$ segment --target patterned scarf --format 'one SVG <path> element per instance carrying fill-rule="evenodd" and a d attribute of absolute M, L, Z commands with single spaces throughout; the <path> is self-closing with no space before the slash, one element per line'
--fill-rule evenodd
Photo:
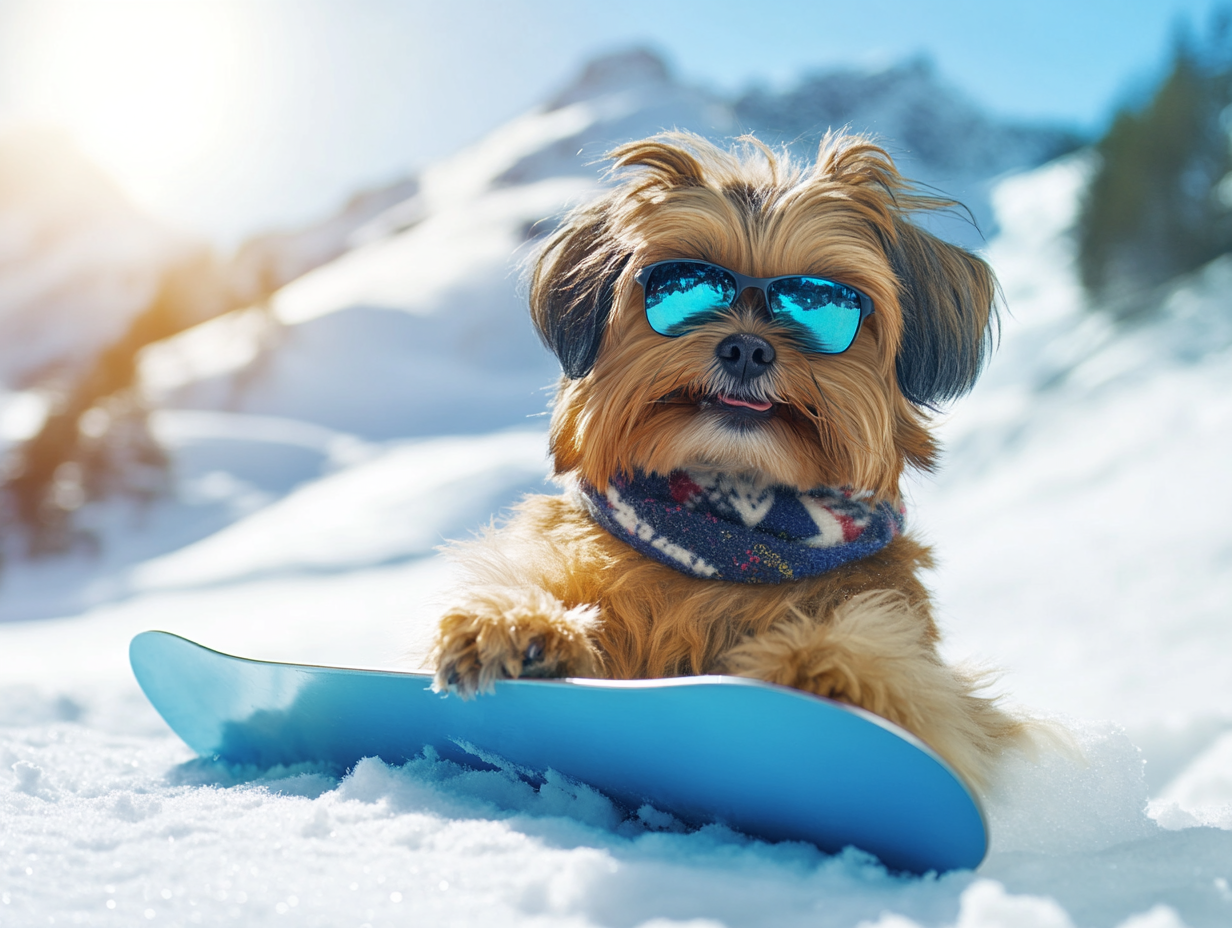
<path fill-rule="evenodd" d="M 642 553 L 684 573 L 701 578 L 752 583 L 775 583 L 818 575 L 882 549 L 902 530 L 904 511 L 886 502 L 873 505 L 865 501 L 871 493 L 822 486 L 802 493 L 793 488 L 756 482 L 745 476 L 706 472 L 676 471 L 665 477 L 642 473 L 613 479 L 604 493 L 583 482 L 581 490 L 592 517 L 607 530 Z"/>

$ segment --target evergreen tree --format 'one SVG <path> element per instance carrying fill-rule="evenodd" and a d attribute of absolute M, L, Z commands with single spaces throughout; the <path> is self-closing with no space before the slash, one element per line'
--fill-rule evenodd
<path fill-rule="evenodd" d="M 1082 281 L 1092 295 L 1124 314 L 1146 309 L 1145 292 L 1183 272 L 1190 271 L 1232 249 L 1232 161 L 1228 130 L 1232 115 L 1232 38 L 1226 11 L 1215 17 L 1206 40 L 1200 43 L 1183 36 L 1178 41 L 1169 73 L 1145 107 L 1120 111 L 1097 148 L 1100 161 L 1083 206 L 1078 227 L 1079 265 Z"/>

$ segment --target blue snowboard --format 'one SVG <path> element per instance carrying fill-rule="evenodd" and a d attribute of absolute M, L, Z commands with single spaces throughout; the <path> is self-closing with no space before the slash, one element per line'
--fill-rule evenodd
<path fill-rule="evenodd" d="M 739 678 L 714 676 L 635 681 L 572 679 L 565 681 L 525 680 L 498 682 L 495 693 L 469 700 L 432 693 L 430 675 L 265 662 L 228 656 L 169 633 L 153 631 L 136 635 L 130 646 L 130 663 L 145 694 L 174 731 L 198 754 L 264 767 L 308 761 L 328 762 L 343 770 L 368 755 L 398 766 L 431 745 L 441 756 L 467 766 L 492 769 L 462 744 L 539 773 L 551 769 L 594 787 L 633 810 L 647 803 L 693 825 L 717 821 L 762 839 L 807 841 L 830 853 L 851 845 L 872 853 L 891 869 L 920 873 L 978 866 L 986 852 L 987 830 L 980 804 L 949 767 L 914 736 L 867 712 L 787 688 Z"/>

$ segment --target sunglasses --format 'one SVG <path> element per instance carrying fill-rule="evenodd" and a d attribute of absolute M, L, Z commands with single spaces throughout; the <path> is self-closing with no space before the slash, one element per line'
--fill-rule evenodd
<path fill-rule="evenodd" d="M 760 290 L 775 321 L 787 322 L 811 351 L 829 354 L 843 353 L 851 346 L 863 321 L 874 309 L 872 299 L 854 287 L 822 277 L 792 275 L 768 278 L 749 277 L 711 263 L 695 260 L 669 260 L 648 265 L 637 272 L 635 279 L 643 288 L 646 315 L 651 327 L 662 336 L 675 337 L 703 324 L 714 315 L 731 309 L 740 295 L 749 287 Z"/>

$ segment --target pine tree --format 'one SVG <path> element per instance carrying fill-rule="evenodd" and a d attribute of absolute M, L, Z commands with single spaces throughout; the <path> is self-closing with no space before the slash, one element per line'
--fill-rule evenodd
<path fill-rule="evenodd" d="M 1079 267 L 1084 285 L 1095 298 L 1125 315 L 1140 312 L 1150 304 L 1145 295 L 1153 288 L 1232 249 L 1232 161 L 1228 130 L 1232 109 L 1232 37 L 1226 12 L 1214 18 L 1208 37 L 1202 44 L 1183 36 L 1177 43 L 1169 73 L 1144 108 L 1121 110 L 1097 147 L 1099 166 L 1087 193 L 1078 225 Z"/>

